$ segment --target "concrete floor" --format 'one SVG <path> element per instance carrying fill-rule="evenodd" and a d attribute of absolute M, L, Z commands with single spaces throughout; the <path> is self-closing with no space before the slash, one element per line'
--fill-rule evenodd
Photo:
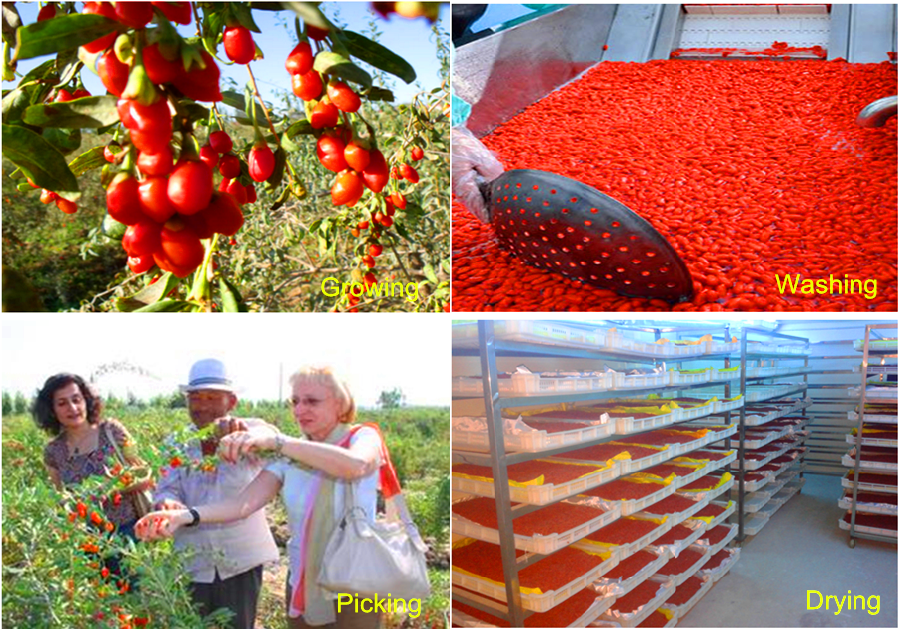
<path fill-rule="evenodd" d="M 686 627 L 897 627 L 897 545 L 858 539 L 854 550 L 848 547 L 848 532 L 838 528 L 837 520 L 845 513 L 837 507 L 837 502 L 842 493 L 839 477 L 805 474 L 806 482 L 801 493 L 793 497 L 776 513 L 755 538 L 746 539 L 739 562 L 696 605 L 676 626 Z M 834 601 L 830 600 L 830 610 L 806 610 L 806 590 L 813 590 L 843 599 L 851 589 L 853 595 L 880 596 L 880 612 L 871 616 L 866 609 L 848 610 L 846 604 L 837 616 Z M 812 596 L 812 605 L 817 604 L 818 596 Z"/>

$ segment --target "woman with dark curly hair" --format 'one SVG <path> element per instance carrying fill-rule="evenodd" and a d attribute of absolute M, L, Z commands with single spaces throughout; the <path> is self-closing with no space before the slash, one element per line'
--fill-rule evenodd
<path fill-rule="evenodd" d="M 115 420 L 102 418 L 103 401 L 79 375 L 61 373 L 49 377 L 39 392 L 32 408 L 32 415 L 38 427 L 54 436 L 44 449 L 44 462 L 51 480 L 59 489 L 78 484 L 93 475 L 108 477 L 119 462 L 117 451 L 121 452 L 127 464 L 135 467 L 143 465 L 136 452 L 134 441 L 122 424 Z M 117 527 L 118 531 L 133 538 L 133 527 L 138 517 L 131 492 L 145 489 L 149 481 L 144 480 L 122 488 L 119 493 L 104 497 L 101 501 L 107 520 Z"/>

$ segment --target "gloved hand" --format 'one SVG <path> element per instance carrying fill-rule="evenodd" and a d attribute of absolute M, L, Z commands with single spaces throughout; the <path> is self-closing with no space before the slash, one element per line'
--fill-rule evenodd
<path fill-rule="evenodd" d="M 479 187 L 479 183 L 490 182 L 504 172 L 504 168 L 493 153 L 488 149 L 465 127 L 455 127 L 451 130 L 452 174 L 452 191 L 465 207 L 469 211 L 483 222 L 489 222 L 490 218 L 486 202 Z"/>

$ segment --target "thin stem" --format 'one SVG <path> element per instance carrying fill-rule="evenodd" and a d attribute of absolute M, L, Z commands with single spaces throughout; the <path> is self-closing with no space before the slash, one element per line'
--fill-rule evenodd
<path fill-rule="evenodd" d="M 406 268 L 399 253 L 396 248 L 394 240 L 393 235 L 385 232 L 384 235 L 388 237 L 388 243 L 398 262 L 402 270 L 408 281 L 414 283 L 413 279 Z"/>

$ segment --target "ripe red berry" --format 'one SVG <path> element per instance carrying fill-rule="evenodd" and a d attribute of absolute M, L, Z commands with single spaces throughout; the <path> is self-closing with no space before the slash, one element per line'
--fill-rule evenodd
<path fill-rule="evenodd" d="M 388 228 L 392 226 L 394 221 L 392 217 L 386 215 L 381 217 L 380 223 L 382 227 Z"/>
<path fill-rule="evenodd" d="M 183 70 L 181 63 L 180 55 L 173 59 L 169 59 L 164 56 L 160 50 L 158 42 L 144 48 L 142 52 L 142 56 L 143 64 L 149 78 L 153 83 L 161 85 L 173 82 Z"/>
<path fill-rule="evenodd" d="M 275 159 L 272 150 L 265 144 L 260 144 L 251 150 L 248 158 L 249 172 L 250 176 L 254 181 L 259 182 L 265 181 L 271 176 L 274 171 L 275 165 Z"/>
<path fill-rule="evenodd" d="M 337 107 L 330 103 L 323 101 L 319 101 L 314 107 L 309 121 L 313 129 L 318 129 L 336 126 L 339 120 L 339 112 Z"/>
<path fill-rule="evenodd" d="M 111 150 L 113 146 L 112 144 L 104 147 L 104 158 L 107 162 L 112 163 L 116 163 L 118 156 L 124 155 L 122 150 L 120 146 L 116 145 L 114 146 L 118 149 L 118 153 L 115 153 Z"/>
<path fill-rule="evenodd" d="M 126 2 L 115 2 L 115 12 L 118 20 L 127 26 L 137 29 L 145 27 L 153 17 L 153 7 L 149 2 L 137 1 L 130 1 Z"/>
<path fill-rule="evenodd" d="M 74 100 L 74 96 L 68 89 L 64 88 L 60 88 L 57 93 L 55 100 L 55 102 L 66 102 Z"/>
<path fill-rule="evenodd" d="M 247 198 L 247 203 L 255 203 L 257 200 L 257 195 L 255 187 L 253 183 L 248 183 L 245 187 L 246 194 Z"/>
<path fill-rule="evenodd" d="M 246 27 L 240 26 L 234 26 L 225 28 L 223 41 L 226 54 L 230 60 L 238 64 L 247 64 L 255 58 L 256 47 L 251 33 Z"/>
<path fill-rule="evenodd" d="M 211 145 L 207 144 L 202 146 L 199 152 L 199 159 L 208 165 L 211 171 L 215 169 L 219 160 L 219 154 Z"/>
<path fill-rule="evenodd" d="M 233 143 L 229 135 L 223 130 L 213 132 L 209 136 L 209 144 L 220 154 L 230 153 L 233 148 Z"/>
<path fill-rule="evenodd" d="M 369 227 L 369 222 L 367 221 L 362 221 L 357 224 L 358 229 L 363 231 L 368 229 Z"/>
<path fill-rule="evenodd" d="M 91 93 L 87 90 L 83 88 L 79 88 L 81 89 L 76 89 L 72 95 L 74 99 L 82 98 L 91 96 Z"/>
<path fill-rule="evenodd" d="M 167 144 L 162 150 L 157 153 L 140 153 L 137 161 L 137 165 L 141 172 L 147 175 L 165 175 L 171 172 L 173 168 L 173 156 L 170 148 Z"/>
<path fill-rule="evenodd" d="M 419 176 L 416 169 L 407 163 L 400 164 L 400 172 L 404 179 L 414 184 L 419 182 Z"/>
<path fill-rule="evenodd" d="M 205 256 L 205 250 L 199 238 L 191 228 L 179 221 L 169 221 L 163 228 L 161 232 L 161 245 L 160 250 L 163 260 L 173 267 L 172 272 L 180 276 L 185 276 L 199 266 Z"/>
<path fill-rule="evenodd" d="M 235 178 L 227 183 L 223 192 L 230 194 L 235 199 L 239 205 L 244 205 L 247 201 L 247 196 L 245 187 Z"/>
<path fill-rule="evenodd" d="M 365 184 L 372 192 L 380 193 L 387 184 L 389 172 L 387 163 L 383 155 L 377 148 L 372 148 L 369 153 L 370 160 L 368 166 L 362 171 L 362 177 Z"/>
<path fill-rule="evenodd" d="M 56 16 L 56 6 L 53 4 L 45 4 L 40 10 L 38 14 L 37 21 L 39 22 L 51 19 Z"/>
<path fill-rule="evenodd" d="M 371 268 L 375 267 L 376 263 L 374 259 L 371 255 L 365 255 L 362 259 L 363 264 L 364 264 L 370 268 Z"/>
<path fill-rule="evenodd" d="M 391 194 L 390 198 L 395 207 L 400 210 L 405 210 L 407 204 L 406 199 L 402 192 L 397 191 Z"/>
<path fill-rule="evenodd" d="M 422 159 L 424 155 L 423 149 L 417 146 L 413 146 L 410 152 L 412 161 L 418 161 Z"/>
<path fill-rule="evenodd" d="M 55 200 L 55 203 L 58 209 L 67 214 L 72 214 L 76 213 L 78 208 L 77 204 L 71 201 L 64 199 L 60 197 Z"/>
<path fill-rule="evenodd" d="M 140 203 L 140 208 L 144 215 L 158 223 L 164 223 L 176 213 L 177 209 L 171 202 L 168 195 L 168 189 L 169 181 L 167 177 L 161 176 L 149 176 L 140 183 L 138 191 Z"/>
<path fill-rule="evenodd" d="M 326 135 L 322 135 L 317 142 L 316 151 L 318 158 L 324 167 L 334 172 L 339 172 L 347 168 L 347 162 L 344 156 L 344 145 L 343 141 L 335 137 Z"/>
<path fill-rule="evenodd" d="M 41 203 L 45 204 L 49 204 L 55 202 L 59 198 L 58 194 L 52 191 L 45 189 L 43 189 L 41 193 L 40 198 Z"/>
<path fill-rule="evenodd" d="M 189 71 L 180 73 L 172 83 L 186 97 L 196 101 L 211 102 L 222 101 L 219 83 L 220 71 L 213 57 L 206 50 L 201 50 L 200 53 L 204 66 L 195 63 Z"/>
<path fill-rule="evenodd" d="M 118 21 L 115 9 L 110 2 L 86 2 L 82 11 L 83 14 L 97 14 L 102 15 L 110 19 Z M 113 44 L 119 32 L 114 31 L 82 46 L 85 51 L 92 54 L 100 52 L 104 50 Z"/>
<path fill-rule="evenodd" d="M 378 243 L 372 243 L 369 248 L 369 254 L 374 257 L 380 256 L 383 250 L 383 246 Z"/>
<path fill-rule="evenodd" d="M 187 215 L 202 211 L 209 203 L 214 189 L 212 172 L 207 165 L 199 161 L 182 161 L 175 167 L 169 178 L 167 191 L 169 199 L 179 213 Z"/>
<path fill-rule="evenodd" d="M 311 47 L 308 42 L 300 42 L 293 50 L 286 59 L 285 66 L 290 75 L 305 74 L 309 72 L 313 66 L 314 59 Z"/>
<path fill-rule="evenodd" d="M 152 254 L 142 256 L 129 256 L 127 262 L 129 269 L 135 274 L 139 275 L 148 271 L 154 267 L 155 263 Z"/>
<path fill-rule="evenodd" d="M 367 168 L 370 162 L 370 156 L 369 151 L 351 142 L 352 143 L 347 144 L 344 151 L 344 157 L 347 164 L 356 171 L 361 172 Z"/>
<path fill-rule="evenodd" d="M 227 179 L 233 179 L 239 177 L 241 170 L 240 161 L 238 157 L 232 154 L 226 154 L 221 157 L 218 168 L 221 175 Z"/>
<path fill-rule="evenodd" d="M 324 40 L 329 34 L 329 30 L 320 28 L 309 24 L 307 24 L 306 27 L 307 36 L 311 39 L 318 41 Z"/>
<path fill-rule="evenodd" d="M 364 191 L 364 186 L 359 176 L 349 170 L 338 175 L 331 189 L 331 194 L 332 202 L 335 206 L 344 205 L 353 206 L 361 197 Z"/>
<path fill-rule="evenodd" d="M 369 272 L 364 275 L 364 282 L 366 289 L 370 286 L 375 284 L 377 280 L 375 274 L 371 272 Z"/>
<path fill-rule="evenodd" d="M 125 173 L 120 173 L 113 180 L 107 189 L 107 210 L 110 216 L 117 221 L 126 225 L 133 225 L 145 217 L 140 208 L 139 189 L 139 183 L 135 178 Z"/>
<path fill-rule="evenodd" d="M 128 227 L 122 239 L 122 245 L 127 254 L 132 257 L 152 256 L 152 253 L 159 248 L 162 224 L 156 222 L 151 220 L 140 220 L 142 221 Z"/>
<path fill-rule="evenodd" d="M 360 98 L 345 82 L 333 80 L 328 83 L 327 94 L 331 101 L 336 107 L 342 111 L 350 113 L 357 112 L 361 105 Z"/>
<path fill-rule="evenodd" d="M 207 225 L 213 232 L 228 236 L 233 236 L 239 231 L 244 221 L 244 217 L 238 203 L 231 194 L 215 193 L 209 206 L 202 213 Z"/>
<path fill-rule="evenodd" d="M 190 24 L 192 17 L 190 2 L 184 1 L 175 2 L 163 1 L 151 2 L 157 9 L 161 11 L 169 21 L 184 25 Z"/>
<path fill-rule="evenodd" d="M 305 101 L 317 99 L 322 93 L 323 85 L 321 76 L 316 70 L 311 70 L 304 74 L 297 74 L 292 76 L 291 81 L 292 90 L 296 96 Z"/>

